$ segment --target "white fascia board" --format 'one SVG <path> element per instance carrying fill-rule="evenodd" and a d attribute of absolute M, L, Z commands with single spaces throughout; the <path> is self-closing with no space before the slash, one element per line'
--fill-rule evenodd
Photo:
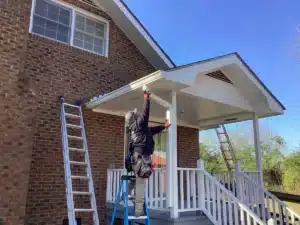
<path fill-rule="evenodd" d="M 136 90 L 140 88 L 142 89 L 143 87 L 144 86 L 160 79 L 163 78 L 160 71 L 157 71 L 147 76 L 133 82 L 102 96 L 100 96 L 95 100 L 92 99 L 90 102 L 86 103 L 86 107 L 89 108 L 94 108 L 98 106 L 100 104 L 116 98 L 125 94 L 131 91 L 132 91 Z"/>
<path fill-rule="evenodd" d="M 231 55 L 232 61 L 241 68 L 241 69 L 247 76 L 257 87 L 263 94 L 267 97 L 269 105 L 272 111 L 279 112 L 277 113 L 283 114 L 284 109 L 279 103 L 260 83 L 252 73 L 236 55 Z"/>

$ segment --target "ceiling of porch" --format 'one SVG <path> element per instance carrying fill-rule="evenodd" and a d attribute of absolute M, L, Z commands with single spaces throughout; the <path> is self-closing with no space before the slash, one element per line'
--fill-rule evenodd
<path fill-rule="evenodd" d="M 264 117 L 282 114 L 284 108 L 272 94 L 261 83 L 258 78 L 253 76 L 247 67 L 243 65 L 238 57 L 233 54 L 225 57 L 209 61 L 205 61 L 165 71 L 158 71 L 119 89 L 100 97 L 96 97 L 87 104 L 87 107 L 99 112 L 123 116 L 128 111 L 136 108 L 141 112 L 143 104 L 142 87 L 146 85 L 151 92 L 165 100 L 171 103 L 171 94 L 174 90 L 177 94 L 177 112 L 178 124 L 180 125 L 204 129 L 221 124 L 252 119 L 254 111 L 260 117 Z M 159 122 L 163 122 L 165 117 L 166 109 L 153 101 L 151 103 L 151 120 Z"/>

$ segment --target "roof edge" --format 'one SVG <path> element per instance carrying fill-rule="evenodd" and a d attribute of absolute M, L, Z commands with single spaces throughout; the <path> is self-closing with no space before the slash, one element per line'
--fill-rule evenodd
<path fill-rule="evenodd" d="M 121 3 L 128 12 L 135 20 L 138 24 L 145 32 L 149 37 L 162 53 L 170 62 L 173 66 L 174 67 L 176 67 L 176 65 L 170 57 L 163 49 L 153 37 L 149 32 L 144 26 L 141 22 L 130 9 L 126 3 L 125 4 L 124 0 L 116 0 L 119 1 Z"/>
<path fill-rule="evenodd" d="M 237 58 L 246 68 L 257 81 L 265 90 L 280 106 L 283 110 L 286 110 L 285 106 L 278 100 L 275 96 L 267 87 L 259 78 L 257 75 L 250 67 L 242 58 L 237 52 L 233 52 L 231 53 L 203 60 L 190 63 L 175 67 L 176 68 L 171 68 L 165 71 L 168 72 L 184 68 L 194 65 L 202 63 L 210 62 L 211 61 L 220 59 L 233 56 Z"/>
<path fill-rule="evenodd" d="M 266 91 L 282 108 L 284 110 L 286 110 L 286 107 L 280 102 L 278 98 L 275 97 L 275 96 L 267 87 L 259 78 L 257 75 L 250 67 L 242 58 L 237 52 L 235 52 L 231 54 L 234 54 L 242 63 L 250 72 L 253 76 L 258 82 Z"/>
<path fill-rule="evenodd" d="M 136 90 L 140 88 L 143 88 L 143 86 L 160 79 L 163 78 L 162 74 L 160 70 L 159 70 L 144 77 L 139 79 L 111 92 L 103 95 L 100 95 L 97 97 L 92 98 L 90 101 L 85 104 L 86 107 L 91 109 L 96 107 L 96 106 L 100 104 L 116 98 L 122 95 L 131 91 Z"/>

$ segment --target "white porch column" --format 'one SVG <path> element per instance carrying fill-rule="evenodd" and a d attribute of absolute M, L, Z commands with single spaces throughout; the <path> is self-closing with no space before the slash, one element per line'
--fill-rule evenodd
<path fill-rule="evenodd" d="M 242 203 L 244 198 L 243 189 L 243 181 L 241 175 L 241 170 L 239 161 L 236 161 L 235 166 L 235 170 L 234 177 L 235 175 L 236 187 L 237 197 Z"/>
<path fill-rule="evenodd" d="M 167 207 L 171 208 L 172 206 L 172 200 L 173 196 L 172 191 L 172 153 L 171 154 L 172 148 L 172 131 L 173 130 L 169 129 L 167 131 L 167 135 L 166 154 L 166 171 L 167 189 L 166 193 L 167 199 Z M 171 124 L 171 114 L 169 109 L 166 113 L 166 117 L 169 123 Z"/>
<path fill-rule="evenodd" d="M 169 128 L 171 133 L 170 137 L 171 141 L 171 156 L 172 164 L 171 162 L 173 175 L 172 178 L 172 188 L 173 206 L 171 216 L 174 218 L 178 218 L 179 215 L 178 210 L 178 174 L 177 170 L 178 166 L 177 161 L 177 99 L 176 92 L 172 92 L 172 107 L 170 115 L 171 121 L 171 125 Z"/>
<path fill-rule="evenodd" d="M 258 118 L 254 113 L 253 118 L 253 127 L 254 137 L 254 141 L 256 156 L 256 170 L 260 172 L 260 183 L 261 187 L 264 187 L 263 178 L 263 172 L 262 157 L 260 141 L 259 127 L 259 123 Z"/>

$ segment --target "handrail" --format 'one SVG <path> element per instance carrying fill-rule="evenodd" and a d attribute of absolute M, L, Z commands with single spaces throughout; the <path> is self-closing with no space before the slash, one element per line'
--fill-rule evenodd
<path fill-rule="evenodd" d="M 212 175 L 204 169 L 200 168 L 178 168 L 179 176 L 180 177 L 178 185 L 179 185 L 179 211 L 191 211 L 200 209 L 214 224 L 219 225 L 223 224 L 234 225 L 241 224 L 266 225 L 261 219 L 237 198 Z M 187 179 L 185 187 L 183 179 Z"/>
<path fill-rule="evenodd" d="M 204 174 L 214 180 L 214 181 L 219 187 L 221 189 L 233 200 L 236 202 L 238 202 L 240 207 L 249 213 L 253 218 L 256 218 L 256 222 L 262 225 L 264 225 L 264 222 L 258 218 L 257 219 L 257 215 L 251 211 L 248 207 L 241 203 L 239 199 L 237 198 L 227 189 L 214 177 L 209 173 L 206 171 L 204 171 Z"/>
<path fill-rule="evenodd" d="M 251 188 L 252 186 L 253 190 L 253 192 L 263 193 L 263 196 L 260 196 L 264 199 L 260 199 L 258 200 L 260 201 L 255 203 L 258 204 L 263 203 L 264 207 L 263 206 L 263 218 L 264 222 L 267 222 L 269 218 L 266 218 L 265 214 L 266 215 L 271 218 L 275 221 L 279 220 L 280 225 L 285 224 L 289 225 L 289 221 L 290 219 L 293 225 L 294 225 L 297 220 L 300 225 L 300 215 L 298 214 L 291 208 L 285 203 L 279 199 L 273 194 L 259 185 L 246 174 L 242 172 L 239 173 L 242 174 L 243 179 L 244 179 L 248 182 L 246 185 Z M 271 215 L 271 207 L 273 211 L 272 214 L 274 215 Z M 277 217 L 278 213 L 279 213 L 279 218 Z M 277 212 L 275 211 L 278 209 L 279 212 Z M 271 205 L 270 202 L 270 198 L 271 200 Z M 277 207 L 276 206 L 277 203 Z"/>

